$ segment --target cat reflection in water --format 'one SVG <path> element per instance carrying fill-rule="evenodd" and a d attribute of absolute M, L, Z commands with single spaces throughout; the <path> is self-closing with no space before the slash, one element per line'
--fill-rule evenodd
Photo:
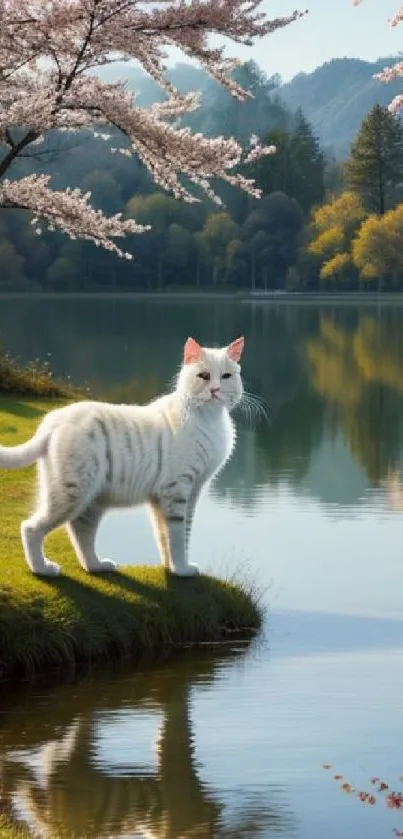
<path fill-rule="evenodd" d="M 8 709 L 3 701 L 3 723 L 0 729 L 0 784 L 3 802 L 16 824 L 30 825 L 33 835 L 46 839 L 67 836 L 73 839 L 126 839 L 137 837 L 152 839 L 267 839 L 284 831 L 290 836 L 294 821 L 292 814 L 268 784 L 260 784 L 256 790 L 243 790 L 247 766 L 235 760 L 231 782 L 236 784 L 236 792 L 218 794 L 208 783 L 208 763 L 202 770 L 203 780 L 199 777 L 200 763 L 191 717 L 197 712 L 193 691 L 212 687 L 214 679 L 243 658 L 244 652 L 238 648 L 179 655 L 175 661 L 126 677 L 115 673 L 109 676 L 60 687 L 51 695 L 47 714 L 42 693 L 34 703 L 29 691 Z M 144 714 L 158 725 L 155 765 L 144 762 L 144 741 L 138 745 L 135 738 L 136 726 L 130 729 L 131 718 L 143 727 Z M 21 727 L 22 714 L 29 720 L 29 726 Z M 102 744 L 107 744 L 106 756 L 102 757 Z M 127 740 L 131 729 L 133 740 Z"/>
<path fill-rule="evenodd" d="M 148 503 L 162 563 L 174 574 L 185 577 L 197 575 L 198 567 L 189 562 L 188 553 L 190 531 L 197 501 L 204 486 L 230 457 L 235 441 L 235 430 L 230 414 L 243 397 L 243 388 L 239 364 L 245 339 L 239 338 L 224 348 L 203 348 L 190 337 L 185 344 L 183 362 L 173 391 L 144 406 L 82 401 L 47 414 L 31 441 L 16 447 L 0 447 L 0 468 L 20 468 L 38 462 L 39 488 L 37 509 L 31 517 L 22 523 L 21 534 L 26 561 L 33 573 L 46 576 L 59 575 L 60 566 L 44 556 L 43 540 L 54 529 L 65 524 L 79 561 L 85 570 L 92 573 L 113 571 L 117 564 L 110 559 L 99 559 L 95 547 L 96 533 L 103 514 L 110 508 L 127 507 Z"/>

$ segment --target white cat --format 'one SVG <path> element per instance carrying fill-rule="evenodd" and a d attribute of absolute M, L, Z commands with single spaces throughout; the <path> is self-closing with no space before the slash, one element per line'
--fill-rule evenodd
<path fill-rule="evenodd" d="M 60 573 L 60 566 L 43 555 L 43 540 L 53 529 L 65 524 L 80 563 L 87 572 L 113 571 L 117 564 L 109 559 L 99 560 L 95 550 L 96 532 L 102 516 L 109 508 L 128 507 L 148 503 L 154 526 L 162 563 L 173 573 L 182 576 L 192 576 L 198 573 L 197 566 L 188 562 L 189 535 L 196 504 L 203 486 L 226 462 L 234 446 L 235 430 L 229 413 L 241 400 L 243 392 L 239 363 L 245 339 L 239 338 L 227 347 L 218 349 L 203 348 L 190 337 L 185 344 L 183 362 L 174 391 L 144 406 L 117 405 L 97 402 L 81 402 L 51 411 L 44 419 L 33 438 L 25 444 L 11 448 L 0 447 L 0 468 L 25 467 L 38 461 L 39 479 L 38 506 L 32 517 L 21 524 L 21 534 L 26 560 L 33 574 L 53 576 Z"/>

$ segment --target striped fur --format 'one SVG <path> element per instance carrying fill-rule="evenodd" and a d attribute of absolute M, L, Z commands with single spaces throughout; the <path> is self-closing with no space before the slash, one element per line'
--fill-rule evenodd
<path fill-rule="evenodd" d="M 112 571 L 117 565 L 111 560 L 98 558 L 95 548 L 96 531 L 103 514 L 110 508 L 137 506 L 148 502 L 162 563 L 172 572 L 181 576 L 193 576 L 199 569 L 188 561 L 189 536 L 196 503 L 205 484 L 223 465 L 230 455 L 235 441 L 235 432 L 230 413 L 242 398 L 243 388 L 238 364 L 243 347 L 243 339 L 239 339 L 227 347 L 219 349 L 202 348 L 191 338 L 185 345 L 184 361 L 174 391 L 144 406 L 115 405 L 97 402 L 82 402 L 50 412 L 45 418 L 31 441 L 11 449 L 0 447 L 0 468 L 19 468 L 38 461 L 39 487 L 37 508 L 31 518 L 21 524 L 21 534 L 26 560 L 33 573 L 52 576 L 60 573 L 60 567 L 43 555 L 43 539 L 55 528 L 65 524 L 80 564 L 89 572 Z"/>

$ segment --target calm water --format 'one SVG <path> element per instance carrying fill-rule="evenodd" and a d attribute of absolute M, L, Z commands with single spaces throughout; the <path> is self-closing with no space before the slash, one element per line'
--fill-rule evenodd
<path fill-rule="evenodd" d="M 178 366 L 183 342 L 189 334 L 206 343 L 224 343 L 243 333 L 247 339 L 243 369 L 248 390 L 263 396 L 273 411 L 272 424 L 238 418 L 239 436 L 236 455 L 199 505 L 193 536 L 193 558 L 203 569 L 222 574 L 235 569 L 256 579 L 270 607 L 264 638 L 251 646 L 186 655 L 151 667 L 99 675 L 51 690 L 40 684 L 2 702 L 0 725 L 0 788 L 12 811 L 49 839 L 63 826 L 74 839 L 230 837 L 246 839 L 279 835 L 301 839 L 393 837 L 394 828 L 403 830 L 403 815 L 387 809 L 382 799 L 373 808 L 342 792 L 332 776 L 338 772 L 359 790 L 374 791 L 368 779 L 379 775 L 395 789 L 402 789 L 403 599 L 403 305 L 225 303 L 221 302 L 154 302 L 134 300 L 0 300 L 0 334 L 10 349 L 24 358 L 49 358 L 56 372 L 90 386 L 97 395 L 120 401 L 146 400 L 164 389 Z M 158 562 L 150 527 L 144 511 L 112 514 L 104 521 L 99 536 L 100 551 L 125 563 Z"/>

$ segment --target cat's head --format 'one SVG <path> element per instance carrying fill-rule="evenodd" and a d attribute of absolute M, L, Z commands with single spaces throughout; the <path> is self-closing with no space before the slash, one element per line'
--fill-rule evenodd
<path fill-rule="evenodd" d="M 177 389 L 190 405 L 198 405 L 210 404 L 219 406 L 224 405 L 230 412 L 241 401 L 243 393 L 243 388 L 239 363 L 244 345 L 244 340 L 242 336 L 225 347 L 218 349 L 202 347 L 192 338 L 187 339 L 184 349 L 183 363 L 178 378 Z"/>

